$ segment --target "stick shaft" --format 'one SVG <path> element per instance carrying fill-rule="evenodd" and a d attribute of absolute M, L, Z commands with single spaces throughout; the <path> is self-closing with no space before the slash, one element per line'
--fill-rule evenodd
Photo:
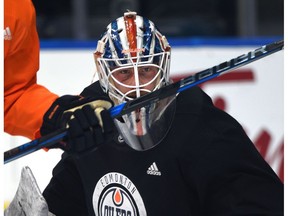
<path fill-rule="evenodd" d="M 111 116 L 115 118 L 123 115 L 147 105 L 154 103 L 162 99 L 185 90 L 202 83 L 217 77 L 219 75 L 230 71 L 248 64 L 272 54 L 283 49 L 284 47 L 284 42 L 285 41 L 281 40 L 258 48 L 245 54 L 239 56 L 228 61 L 223 62 L 219 64 L 205 70 L 199 72 L 191 76 L 184 78 L 177 82 L 161 88 L 148 94 L 143 96 L 111 108 Z"/>
<path fill-rule="evenodd" d="M 34 152 L 45 147 L 48 147 L 53 145 L 63 140 L 63 139 L 67 134 L 67 133 L 66 129 L 60 129 L 46 136 L 36 139 L 24 144 L 4 152 L 4 164 L 5 164 L 12 161 L 17 159 Z"/>
<path fill-rule="evenodd" d="M 212 79 L 219 76 L 219 75 L 230 71 L 248 64 L 272 54 L 283 49 L 284 47 L 284 41 L 283 40 L 268 44 L 249 52 L 246 54 L 241 55 L 228 61 L 223 62 L 220 64 L 199 72 L 191 76 L 186 77 L 175 83 L 173 83 L 143 96 L 111 108 L 110 111 L 112 118 L 116 118 L 147 105 L 152 104 L 166 97 L 174 95 L 192 87 Z M 4 162 L 5 164 L 19 158 L 38 150 L 42 148 L 51 146 L 56 143 L 62 141 L 65 136 L 67 135 L 67 131 L 63 128 L 48 135 L 24 144 L 4 152 Z"/>

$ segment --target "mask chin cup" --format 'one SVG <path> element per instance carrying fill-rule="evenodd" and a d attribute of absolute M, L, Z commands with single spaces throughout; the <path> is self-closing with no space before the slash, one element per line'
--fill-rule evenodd
<path fill-rule="evenodd" d="M 152 148 L 156 146 L 164 139 L 168 132 L 171 127 L 172 121 L 174 117 L 176 108 L 176 103 L 175 96 L 170 96 L 159 101 L 127 114 L 123 115 L 121 119 L 114 119 L 115 123 L 118 130 L 125 142 L 127 144 L 133 149 L 139 151 L 144 151 Z"/>

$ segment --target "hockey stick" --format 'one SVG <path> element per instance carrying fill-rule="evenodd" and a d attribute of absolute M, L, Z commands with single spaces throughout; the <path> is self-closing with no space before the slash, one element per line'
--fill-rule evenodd
<path fill-rule="evenodd" d="M 110 111 L 112 118 L 116 118 L 123 115 L 147 105 L 152 104 L 160 100 L 169 96 L 174 95 L 192 87 L 199 84 L 212 79 L 224 73 L 235 69 L 253 62 L 283 49 L 284 47 L 284 41 L 280 40 L 263 46 L 247 53 L 239 56 L 228 61 L 223 62 L 220 64 L 199 72 L 191 76 L 184 78 L 179 81 L 166 86 L 148 94 L 130 101 L 121 104 L 110 109 Z M 5 164 L 16 159 L 24 156 L 38 150 L 42 148 L 51 146 L 56 143 L 62 141 L 67 134 L 67 132 L 64 128 L 53 133 L 22 145 L 12 149 L 4 152 L 4 162 Z"/>

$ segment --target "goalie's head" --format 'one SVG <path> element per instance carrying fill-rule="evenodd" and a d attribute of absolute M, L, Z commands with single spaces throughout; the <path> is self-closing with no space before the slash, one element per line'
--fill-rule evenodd
<path fill-rule="evenodd" d="M 134 99 L 159 88 L 169 82 L 170 51 L 170 47 L 165 37 L 157 29 L 151 21 L 143 17 L 139 16 L 134 12 L 126 12 L 123 16 L 112 22 L 107 26 L 107 30 L 99 41 L 94 55 L 100 83 L 104 91 L 109 94 L 112 100 L 117 104 L 121 103 L 125 101 Z"/>
<path fill-rule="evenodd" d="M 102 88 L 110 97 L 114 101 L 115 105 L 137 98 L 169 84 L 170 56 L 170 47 L 166 37 L 161 34 L 156 27 L 153 22 L 143 17 L 139 16 L 134 12 L 126 12 L 124 16 L 117 19 L 109 24 L 106 31 L 98 42 L 94 56 L 100 84 Z M 144 107 L 123 116 L 121 121 L 115 120 L 116 124 L 126 142 L 132 147 L 137 150 L 145 150 L 154 146 L 162 139 L 167 130 L 170 126 L 171 118 L 167 119 L 164 114 L 166 109 L 172 100 L 170 98 Z M 161 128 L 162 132 L 160 133 L 157 128 Z"/>

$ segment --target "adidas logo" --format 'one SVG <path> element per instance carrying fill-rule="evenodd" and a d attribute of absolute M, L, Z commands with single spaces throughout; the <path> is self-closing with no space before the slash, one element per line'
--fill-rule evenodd
<path fill-rule="evenodd" d="M 152 175 L 161 176 L 161 173 L 158 168 L 155 162 L 153 162 L 153 164 L 148 168 L 147 173 L 147 174 Z"/>
<path fill-rule="evenodd" d="M 6 27 L 4 30 L 4 40 L 11 40 L 12 39 L 12 35 L 9 27 Z"/>

